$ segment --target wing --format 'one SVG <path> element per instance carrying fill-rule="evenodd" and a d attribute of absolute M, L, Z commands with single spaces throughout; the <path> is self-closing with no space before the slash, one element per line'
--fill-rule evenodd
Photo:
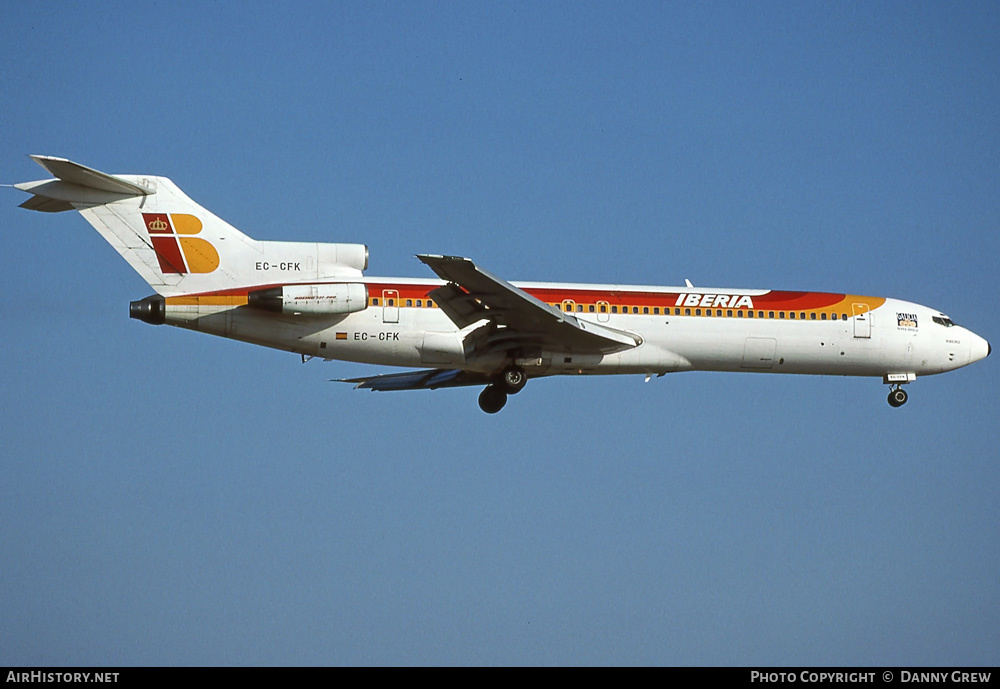
<path fill-rule="evenodd" d="M 457 370 L 431 369 L 350 379 L 339 379 L 333 382 L 344 382 L 356 384 L 356 389 L 369 389 L 375 391 L 383 391 L 425 389 L 435 389 L 445 387 L 455 387 L 490 384 L 491 380 L 486 374 Z"/>
<path fill-rule="evenodd" d="M 488 348 L 512 349 L 534 347 L 583 353 L 606 354 L 636 347 L 642 341 L 638 336 L 576 317 L 547 304 L 504 280 L 475 265 L 471 259 L 451 256 L 418 255 L 419 259 L 449 284 L 432 291 L 430 295 L 452 321 L 461 329 L 485 319 L 495 326 L 484 346 Z"/>

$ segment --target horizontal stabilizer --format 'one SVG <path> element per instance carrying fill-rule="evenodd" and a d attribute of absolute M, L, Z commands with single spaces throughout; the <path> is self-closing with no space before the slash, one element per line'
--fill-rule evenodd
<path fill-rule="evenodd" d="M 59 212 L 73 209 L 79 206 L 97 206 L 133 197 L 154 194 L 153 190 L 118 177 L 92 169 L 66 159 L 48 156 L 32 155 L 32 159 L 56 177 L 55 179 L 21 183 L 13 185 L 17 189 L 33 194 L 32 198 L 22 204 L 22 208 L 46 212 Z"/>
<path fill-rule="evenodd" d="M 147 195 L 155 192 L 144 187 L 65 159 L 50 156 L 30 155 L 32 159 L 60 180 L 97 190 L 128 195 L 128 196 Z"/>
<path fill-rule="evenodd" d="M 75 209 L 69 201 L 59 200 L 41 195 L 35 195 L 18 206 L 22 208 L 43 212 L 61 212 Z"/>

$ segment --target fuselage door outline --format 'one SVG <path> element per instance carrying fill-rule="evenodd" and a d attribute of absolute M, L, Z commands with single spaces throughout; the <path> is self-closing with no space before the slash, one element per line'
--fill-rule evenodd
<path fill-rule="evenodd" d="M 383 323 L 398 323 L 399 317 L 399 294 L 397 290 L 393 289 L 384 289 L 382 293 L 383 301 Z"/>
<path fill-rule="evenodd" d="M 597 317 L 599 322 L 608 322 L 609 318 L 610 311 L 610 307 L 609 302 L 601 300 L 597 302 L 597 309 L 598 313 Z"/>
<path fill-rule="evenodd" d="M 854 338 L 860 338 L 867 339 L 871 338 L 871 317 L 869 305 L 861 303 L 853 303 L 852 306 L 854 325 Z"/>

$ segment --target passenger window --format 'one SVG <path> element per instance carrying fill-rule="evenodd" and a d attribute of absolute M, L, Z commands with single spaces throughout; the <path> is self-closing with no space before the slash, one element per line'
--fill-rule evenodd
<path fill-rule="evenodd" d="M 846 313 L 842 313 L 842 319 L 843 321 L 847 321 L 848 319 L 848 317 Z"/>
<path fill-rule="evenodd" d="M 737 311 L 737 317 L 739 318 L 743 318 L 743 311 Z M 730 312 L 729 312 L 730 314 L 732 313 Z"/>
<path fill-rule="evenodd" d="M 716 316 L 718 317 L 722 317 L 722 311 L 721 309 L 717 309 L 716 312 Z"/>
<path fill-rule="evenodd" d="M 699 307 L 698 309 L 696 309 L 695 313 L 697 316 L 701 316 L 702 315 L 702 311 Z"/>
<path fill-rule="evenodd" d="M 768 312 L 768 318 L 773 320 L 775 312 L 771 311 Z"/>
<path fill-rule="evenodd" d="M 810 320 L 816 320 L 816 314 L 817 313 L 814 312 L 810 313 Z"/>
<path fill-rule="evenodd" d="M 654 307 L 654 315 L 659 315 L 660 311 L 660 308 L 658 307 Z"/>
<path fill-rule="evenodd" d="M 796 316 L 795 312 L 790 312 L 789 317 L 790 315 L 790 319 L 795 319 L 796 317 Z M 782 318 L 784 316 L 783 312 L 782 314 Z"/>
<path fill-rule="evenodd" d="M 583 310 L 583 305 L 581 304 L 577 304 L 576 309 L 577 312 L 582 312 Z"/>
<path fill-rule="evenodd" d="M 375 306 L 379 305 L 379 299 L 377 298 L 373 298 L 372 301 L 372 305 Z"/>
<path fill-rule="evenodd" d="M 827 320 L 827 315 L 824 311 L 824 313 L 821 313 L 820 317 L 823 321 Z"/>
<path fill-rule="evenodd" d="M 649 307 L 643 307 L 643 313 L 644 315 L 648 315 L 649 313 Z"/>
<path fill-rule="evenodd" d="M 618 313 L 618 307 L 616 306 L 612 306 L 611 308 L 611 312 L 614 313 Z"/>
<path fill-rule="evenodd" d="M 747 317 L 749 318 L 753 318 L 754 316 L 754 312 L 752 311 L 748 311 L 747 313 Z"/>
<path fill-rule="evenodd" d="M 685 314 L 683 315 L 690 316 L 691 314 L 691 309 L 689 308 L 685 308 Z"/>
<path fill-rule="evenodd" d="M 639 307 L 635 306 L 633 306 L 632 309 L 632 313 L 634 314 L 638 314 L 639 312 Z"/>
<path fill-rule="evenodd" d="M 413 305 L 413 303 L 411 299 L 407 299 L 405 303 L 406 306 L 408 307 L 412 307 Z"/>

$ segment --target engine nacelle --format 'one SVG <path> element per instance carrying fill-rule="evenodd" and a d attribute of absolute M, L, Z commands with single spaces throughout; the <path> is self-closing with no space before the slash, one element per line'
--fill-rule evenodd
<path fill-rule="evenodd" d="M 366 308 L 368 300 L 367 285 L 359 283 L 344 283 L 342 284 L 321 284 L 287 285 L 254 291 L 248 294 L 248 305 L 252 307 L 283 314 L 320 315 L 334 315 L 358 312 Z"/>
<path fill-rule="evenodd" d="M 154 295 L 143 299 L 139 301 L 130 302 L 130 318 L 137 319 L 150 324 L 157 325 L 165 324 L 166 314 L 166 303 L 164 297 L 158 295 Z"/>
<path fill-rule="evenodd" d="M 318 243 L 317 248 L 317 261 L 323 273 L 322 267 L 330 265 L 344 266 L 361 271 L 367 270 L 369 261 L 369 251 L 367 245 L 360 244 L 332 243 Z"/>

